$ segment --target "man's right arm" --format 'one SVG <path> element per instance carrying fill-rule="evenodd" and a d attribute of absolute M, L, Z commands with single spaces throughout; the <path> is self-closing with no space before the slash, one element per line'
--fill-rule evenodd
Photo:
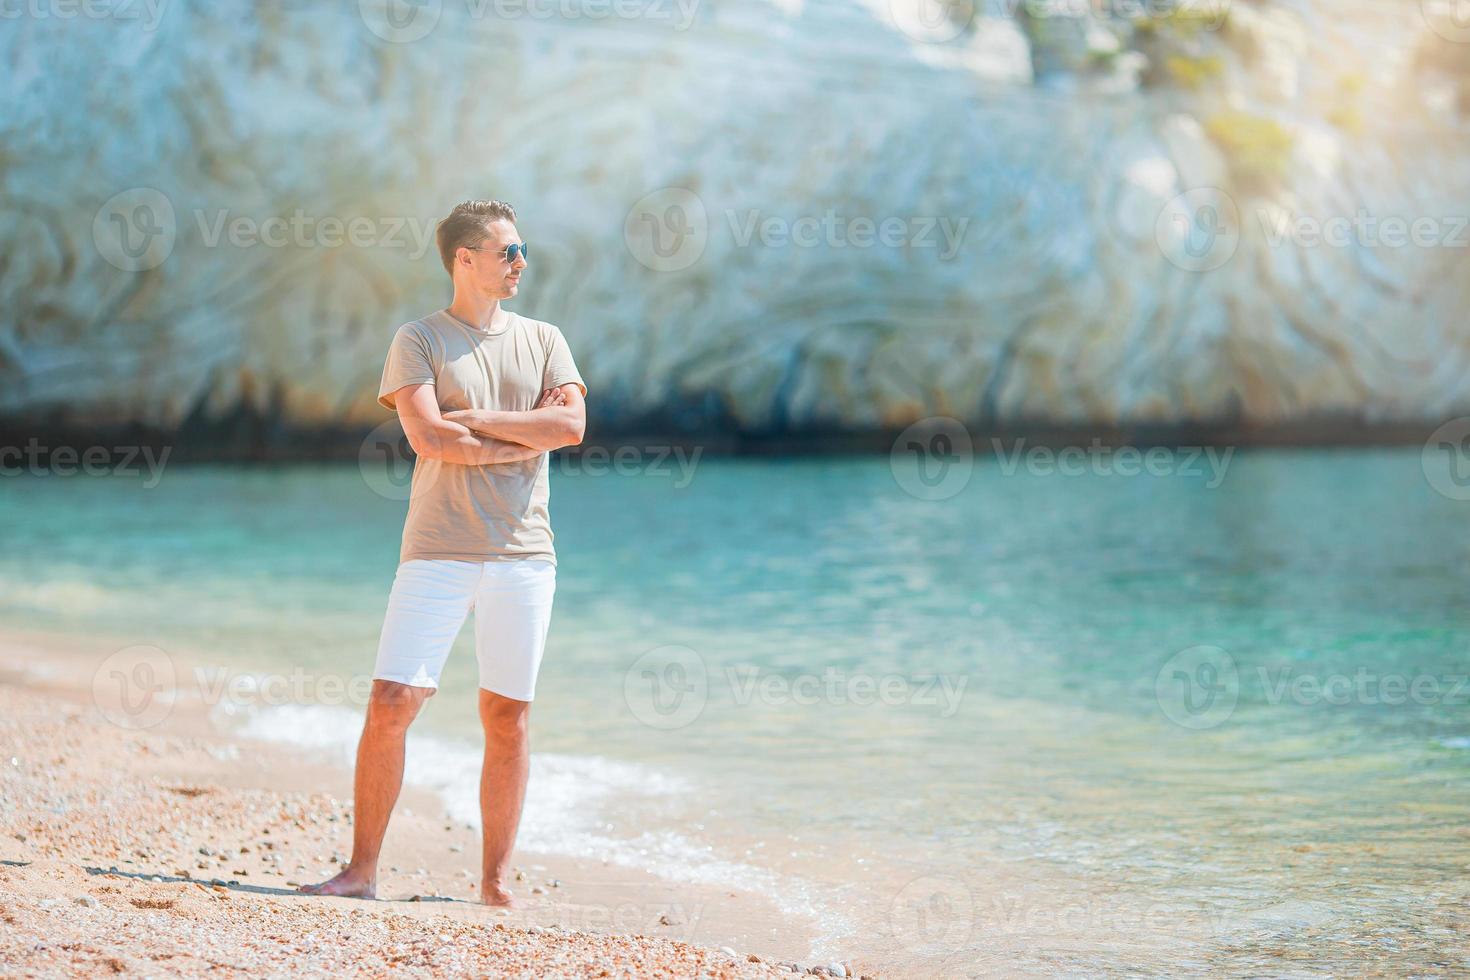
<path fill-rule="evenodd" d="M 514 443 L 477 435 L 464 426 L 444 418 L 437 402 L 435 389 L 432 384 L 418 383 L 404 386 L 393 393 L 392 398 L 406 437 L 417 455 L 459 465 L 489 465 L 519 462 L 541 456 L 541 451 Z"/>

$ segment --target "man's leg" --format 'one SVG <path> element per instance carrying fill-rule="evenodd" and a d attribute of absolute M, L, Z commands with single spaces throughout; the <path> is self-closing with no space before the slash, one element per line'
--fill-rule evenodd
<path fill-rule="evenodd" d="M 479 709 L 486 742 L 481 782 L 481 803 L 483 832 L 482 901 L 494 905 L 511 905 L 511 897 L 506 887 L 509 863 L 519 824 L 529 770 L 529 712 L 547 636 L 555 591 L 555 565 L 542 559 L 486 563 L 475 597 L 475 632 L 480 675 Z"/>
<path fill-rule="evenodd" d="M 358 748 L 354 782 L 354 852 L 348 868 L 327 882 L 301 889 L 305 893 L 374 897 L 377 860 L 390 815 L 402 784 L 406 732 L 425 701 L 433 694 L 448 653 L 467 616 L 479 574 L 478 563 L 416 559 L 401 563 L 396 573 L 381 634 L 367 716 Z"/>
<path fill-rule="evenodd" d="M 352 857 L 346 868 L 329 881 L 301 888 L 303 893 L 375 898 L 378 859 L 390 816 L 400 792 L 404 770 L 406 732 L 423 704 L 436 690 L 432 688 L 415 687 L 388 681 L 374 680 L 362 736 L 358 746 L 354 779 L 354 836 Z"/>
<path fill-rule="evenodd" d="M 483 836 L 481 900 L 487 904 L 505 906 L 512 904 L 511 895 L 506 887 L 510 858 L 519 825 L 529 771 L 529 749 L 528 726 L 530 702 L 513 700 L 481 688 L 479 695 L 479 711 L 485 735 L 485 748 L 480 790 Z"/>

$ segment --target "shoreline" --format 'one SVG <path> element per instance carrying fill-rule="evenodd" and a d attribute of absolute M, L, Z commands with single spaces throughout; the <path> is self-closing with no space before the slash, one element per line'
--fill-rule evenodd
<path fill-rule="evenodd" d="M 423 976 L 492 969 L 498 974 L 548 969 L 582 975 L 767 977 L 828 966 L 810 957 L 815 930 L 792 919 L 772 896 L 667 880 L 614 863 L 517 850 L 516 910 L 493 910 L 476 902 L 479 830 L 447 816 L 443 798 L 408 779 L 387 835 L 377 901 L 295 896 L 295 885 L 329 878 L 351 850 L 351 772 L 322 753 L 222 730 L 206 705 L 182 699 L 153 727 L 126 728 L 108 720 L 105 701 L 94 696 L 93 678 L 112 649 L 50 635 L 5 633 L 0 642 L 0 851 L 0 920 L 8 925 L 0 953 L 20 975 L 149 965 L 184 973 L 293 968 L 362 970 L 412 967 Z M 302 948 L 300 937 L 334 931 L 340 938 Z M 850 975 L 877 975 L 871 964 L 848 961 Z M 363 940 L 362 921 L 371 921 L 378 939 Z M 266 947 L 259 942 L 263 928 L 277 939 Z"/>
<path fill-rule="evenodd" d="M 113 463 L 144 466 L 140 453 L 151 455 L 155 462 L 247 464 L 332 463 L 357 461 L 376 427 L 366 423 L 303 427 L 255 418 L 195 422 L 173 429 L 136 422 L 89 424 L 88 420 L 19 415 L 0 419 L 0 446 L 20 450 L 22 465 L 45 468 L 53 451 L 68 452 L 66 466 L 75 467 L 85 452 L 106 452 Z M 1344 416 L 1273 422 L 1219 419 L 1172 422 L 1061 422 L 1044 420 L 978 421 L 961 419 L 978 457 L 998 451 L 1013 452 L 1018 446 L 1057 449 L 1075 446 L 1192 448 L 1204 447 L 1270 450 L 1293 449 L 1373 449 L 1419 447 L 1453 415 L 1440 419 L 1368 420 Z M 715 458 L 783 458 L 887 455 L 907 428 L 901 425 L 866 428 L 747 429 L 717 424 L 691 426 L 658 419 L 632 424 L 596 425 L 596 419 L 583 444 L 556 452 L 567 459 L 624 451 L 697 453 Z M 953 413 L 937 411 L 926 419 L 942 419 Z M 379 427 L 394 420 L 390 415 L 377 421 Z"/>

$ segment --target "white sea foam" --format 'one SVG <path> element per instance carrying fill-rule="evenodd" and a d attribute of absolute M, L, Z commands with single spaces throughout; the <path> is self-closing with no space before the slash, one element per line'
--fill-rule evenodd
<path fill-rule="evenodd" d="M 530 779 L 517 844 L 524 851 L 602 860 L 679 882 L 730 887 L 763 893 L 777 902 L 785 912 L 813 918 L 829 942 L 852 932 L 849 921 L 817 900 L 807 883 L 767 869 L 721 857 L 711 845 L 701 844 L 672 829 L 644 830 L 632 836 L 618 836 L 617 829 L 628 826 L 627 811 L 656 811 L 660 800 L 698 791 L 692 781 L 638 764 L 597 757 L 551 753 L 532 753 Z M 363 721 L 360 709 L 311 705 L 281 705 L 234 713 L 232 728 L 243 737 L 297 745 L 351 765 Z M 465 741 L 412 731 L 406 746 L 406 781 L 437 793 L 451 819 L 478 827 L 480 822 L 478 790 L 482 755 L 479 748 Z"/>
<path fill-rule="evenodd" d="M 127 597 L 89 581 L 73 579 L 62 579 L 36 582 L 8 576 L 5 582 L 6 601 L 9 606 L 38 612 L 74 615 L 77 610 L 84 609 L 93 614 L 127 609 Z"/>

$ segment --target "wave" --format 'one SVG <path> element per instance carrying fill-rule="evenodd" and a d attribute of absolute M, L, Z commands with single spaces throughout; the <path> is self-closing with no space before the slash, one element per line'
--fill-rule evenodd
<path fill-rule="evenodd" d="M 767 895 L 786 912 L 813 919 L 826 942 L 852 933 L 849 921 L 815 896 L 810 884 L 775 871 L 720 856 L 714 845 L 701 843 L 671 828 L 649 829 L 648 811 L 658 810 L 659 802 L 699 791 L 694 781 L 640 764 L 596 756 L 533 752 L 530 778 L 517 846 L 521 851 L 601 860 L 677 882 L 738 888 Z M 433 791 L 444 803 L 448 818 L 479 828 L 480 820 L 478 791 L 482 756 L 481 748 L 466 741 L 424 732 L 409 732 L 406 749 L 405 783 Z M 352 765 L 362 724 L 361 710 L 322 705 L 278 705 L 249 710 L 231 726 L 242 737 L 289 744 L 325 754 L 336 762 Z M 618 828 L 644 827 L 633 836 L 619 836 Z M 638 812 L 639 820 L 627 820 L 630 812 Z"/>

